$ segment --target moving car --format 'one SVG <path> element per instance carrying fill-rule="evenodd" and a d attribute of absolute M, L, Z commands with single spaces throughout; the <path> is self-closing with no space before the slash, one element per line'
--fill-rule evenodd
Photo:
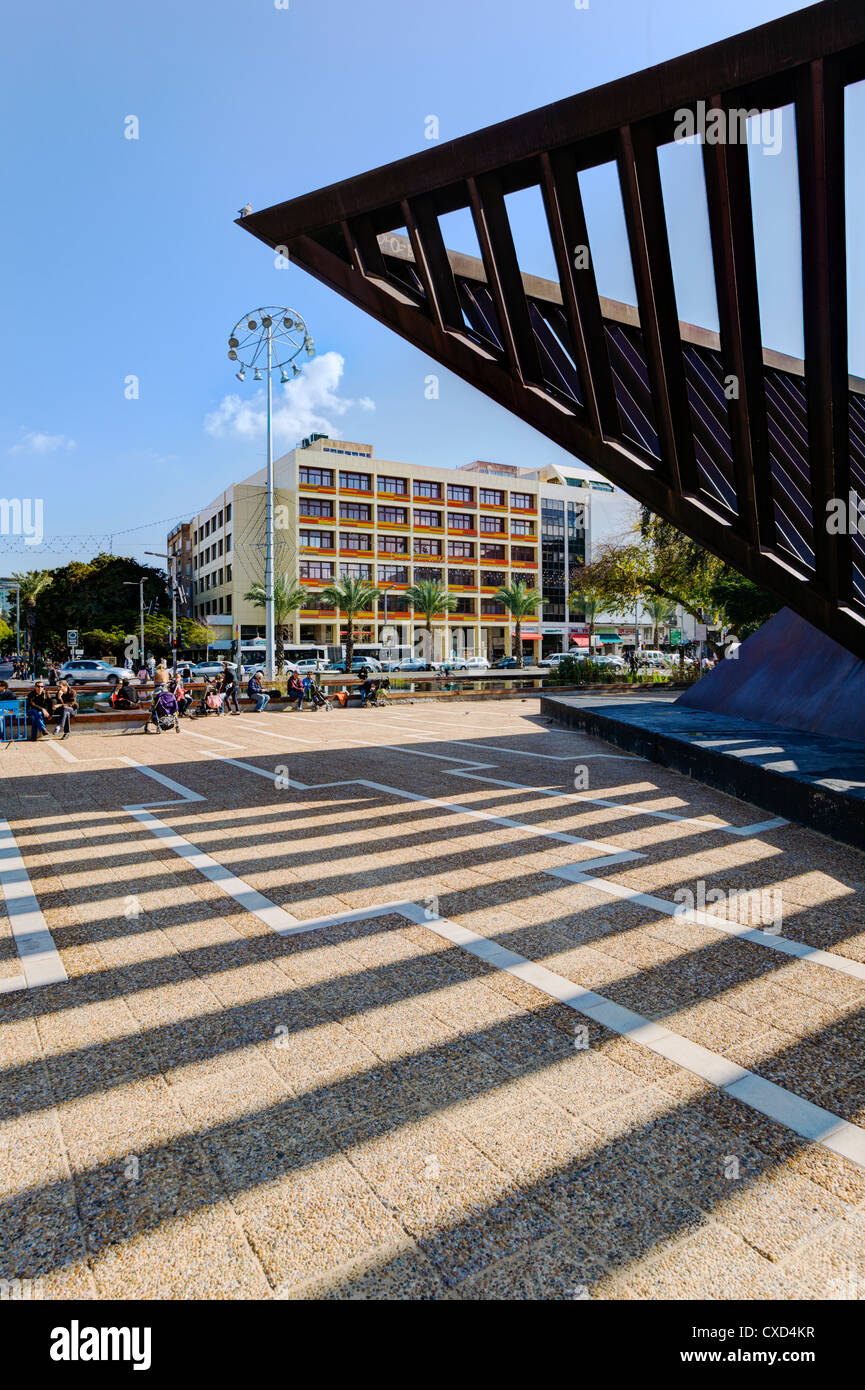
<path fill-rule="evenodd" d="M 499 669 L 514 668 L 518 665 L 516 656 L 504 656 L 493 662 L 493 669 Z"/>
<path fill-rule="evenodd" d="M 473 656 L 466 659 L 466 669 L 479 669 L 486 670 L 490 669 L 490 662 L 485 656 Z"/>
<path fill-rule="evenodd" d="M 124 679 L 134 679 L 134 674 L 130 669 L 113 666 L 100 660 L 82 660 L 67 661 L 60 669 L 60 676 L 68 680 L 70 686 L 94 683 L 108 684 L 112 687 Z"/>
<path fill-rule="evenodd" d="M 580 661 L 588 659 L 588 649 L 576 648 L 568 652 L 556 652 L 540 659 L 537 664 L 542 667 L 552 668 L 556 666 L 567 657 Z"/>
<path fill-rule="evenodd" d="M 224 663 L 221 661 L 203 661 L 194 664 L 191 669 L 193 679 L 197 679 L 205 677 L 222 676 Z M 237 668 L 235 662 L 228 662 L 227 664 L 232 671 L 236 672 Z"/>
<path fill-rule="evenodd" d="M 628 668 L 628 664 L 625 659 L 618 655 L 613 653 L 603 653 L 593 657 L 592 661 L 597 665 L 609 667 L 619 671 L 626 671 Z"/>
<path fill-rule="evenodd" d="M 287 669 L 293 669 L 302 675 L 309 673 L 318 673 L 327 669 L 327 663 L 320 659 L 308 658 L 295 663 L 286 663 Z"/>

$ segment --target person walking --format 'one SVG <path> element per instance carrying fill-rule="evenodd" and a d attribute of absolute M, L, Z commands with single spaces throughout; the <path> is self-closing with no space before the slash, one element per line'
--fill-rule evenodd
<path fill-rule="evenodd" d="M 234 715 L 240 716 L 237 680 L 235 669 L 226 661 L 223 665 L 223 673 L 220 685 L 220 690 L 223 696 L 223 707 L 234 704 L 230 712 Z"/>
<path fill-rule="evenodd" d="M 174 695 L 178 705 L 178 712 L 180 717 L 184 717 L 193 701 L 192 695 L 186 693 L 181 679 L 180 674 L 175 674 L 170 681 L 169 688 L 170 693 Z"/>
<path fill-rule="evenodd" d="M 56 688 L 58 686 L 60 679 L 59 673 L 53 660 L 49 661 L 48 682 L 49 686 Z"/>
<path fill-rule="evenodd" d="M 255 701 L 255 708 L 254 712 L 258 713 L 264 711 L 269 703 L 270 697 L 264 690 L 260 673 L 255 672 L 250 677 L 247 686 L 248 693 Z"/>
<path fill-rule="evenodd" d="M 26 697 L 26 709 L 31 741 L 37 741 L 40 736 L 48 737 L 44 716 L 52 714 L 52 701 L 46 690 L 43 680 L 37 679 L 33 687 Z"/>
<path fill-rule="evenodd" d="M 60 734 L 62 740 L 69 736 L 71 729 L 71 716 L 79 711 L 76 694 L 65 678 L 60 678 L 53 713 L 58 722 L 54 734 L 55 738 Z"/>

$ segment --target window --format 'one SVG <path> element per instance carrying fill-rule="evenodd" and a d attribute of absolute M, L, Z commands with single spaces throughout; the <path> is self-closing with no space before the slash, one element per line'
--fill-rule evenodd
<path fill-rule="evenodd" d="M 512 518 L 510 525 L 511 533 L 515 535 L 533 535 L 533 526 L 532 522 L 526 519 L 518 518 Z"/>
<path fill-rule="evenodd" d="M 479 529 L 481 533 L 501 533 L 504 523 L 502 519 L 498 517 L 491 517 L 482 515 L 479 519 Z"/>
<path fill-rule="evenodd" d="M 468 569 L 448 569 L 448 585 L 475 587 L 476 581 L 474 573 Z"/>
<path fill-rule="evenodd" d="M 301 529 L 299 533 L 299 538 L 301 546 L 307 546 L 320 549 L 329 549 L 333 548 L 333 533 L 324 531 L 312 530 L 305 530 Z"/>
<path fill-rule="evenodd" d="M 226 578 L 226 583 L 230 583 L 232 580 L 232 566 L 228 565 L 225 572 Z"/>
<path fill-rule="evenodd" d="M 532 548 L 524 546 L 512 546 L 511 551 L 511 556 L 512 562 L 532 562 L 535 558 L 535 554 Z"/>
<path fill-rule="evenodd" d="M 504 571 L 481 571 L 480 580 L 482 587 L 490 588 L 494 587 L 496 588 L 504 586 L 506 582 L 506 576 Z"/>
<path fill-rule="evenodd" d="M 346 502 L 340 501 L 340 519 L 345 520 L 353 520 L 366 523 L 370 523 L 372 519 L 372 510 L 370 505 L 356 502 Z"/>
<path fill-rule="evenodd" d="M 442 485 L 437 482 L 431 482 L 415 480 L 414 487 L 414 494 L 416 498 L 421 498 L 433 500 L 440 500 L 442 497 Z"/>
<path fill-rule="evenodd" d="M 500 544 L 480 543 L 480 557 L 481 561 L 493 561 L 504 562 L 506 557 L 505 545 Z"/>
<path fill-rule="evenodd" d="M 332 563 L 322 561 L 300 560 L 299 565 L 299 575 L 301 579 L 324 581 L 329 583 L 332 581 L 334 568 Z"/>
<path fill-rule="evenodd" d="M 474 521 L 471 515 L 466 513 L 448 513 L 448 526 L 455 529 L 469 530 L 474 529 Z"/>
<path fill-rule="evenodd" d="M 372 567 L 368 564 L 357 562 L 344 562 L 340 564 L 340 575 L 343 577 L 348 577 L 357 579 L 370 580 L 372 576 Z"/>
<path fill-rule="evenodd" d="M 301 515 L 322 518 L 333 518 L 333 501 L 329 499 L 311 498 L 302 498 L 300 502 Z"/>
<path fill-rule="evenodd" d="M 490 598 L 481 598 L 481 611 L 482 615 L 491 616 L 504 616 L 505 610 L 504 605 Z"/>
<path fill-rule="evenodd" d="M 437 538 L 416 537 L 414 539 L 414 554 L 428 556 L 442 556 L 442 541 Z"/>
<path fill-rule="evenodd" d="M 369 534 L 348 532 L 341 532 L 339 536 L 339 544 L 341 549 L 348 549 L 355 550 L 370 551 L 372 547 L 372 538 Z"/>
<path fill-rule="evenodd" d="M 193 556 L 193 569 L 196 570 L 198 569 L 198 565 L 199 559 L 198 555 Z"/>
<path fill-rule="evenodd" d="M 466 541 L 458 541 L 448 540 L 448 556 L 458 558 L 474 558 L 474 543 Z"/>
<path fill-rule="evenodd" d="M 414 525 L 419 526 L 440 527 L 442 524 L 442 513 L 437 511 L 420 510 L 416 510 L 414 514 Z"/>
<path fill-rule="evenodd" d="M 223 540 L 221 537 L 218 542 L 218 553 L 221 557 L 223 553 Z"/>
<path fill-rule="evenodd" d="M 486 488 L 479 488 L 479 500 L 482 505 L 488 505 L 503 506 L 505 502 L 505 495 L 502 490 Z"/>
<path fill-rule="evenodd" d="M 226 523 L 231 522 L 232 510 L 232 504 L 228 503 L 226 507 L 225 512 L 225 517 Z"/>
<path fill-rule="evenodd" d="M 384 535 L 378 539 L 378 547 L 379 551 L 397 555 L 407 556 L 409 552 L 408 549 L 408 537 Z"/>
<path fill-rule="evenodd" d="M 221 509 L 218 514 L 217 527 L 221 528 L 223 524 L 223 512 Z"/>
<path fill-rule="evenodd" d="M 348 489 L 358 491 L 371 491 L 372 483 L 371 475 L 367 474 L 344 471 L 340 471 L 339 478 L 339 484 L 341 489 Z"/>
<path fill-rule="evenodd" d="M 321 486 L 332 487 L 334 478 L 333 470 L 329 469 L 301 466 L 299 470 L 299 485 L 304 486 Z"/>
<path fill-rule="evenodd" d="M 380 491 L 402 495 L 407 495 L 407 480 L 403 478 L 383 476 L 379 476 L 378 481 L 378 487 Z"/>
<path fill-rule="evenodd" d="M 441 582 L 442 576 L 442 572 L 434 568 L 415 566 L 414 571 L 415 582 L 426 580 Z"/>
<path fill-rule="evenodd" d="M 474 598 L 466 596 L 458 596 L 456 599 L 456 608 L 453 610 L 455 614 L 470 616 L 476 616 L 476 604 Z"/>
<path fill-rule="evenodd" d="M 474 490 L 472 487 L 459 485 L 448 485 L 447 492 L 448 501 L 472 505 L 474 504 Z"/>
<path fill-rule="evenodd" d="M 386 582 L 404 584 L 408 584 L 408 571 L 406 567 L 392 564 L 378 565 L 378 581 L 381 583 Z"/>
<path fill-rule="evenodd" d="M 221 586 L 223 583 L 223 569 L 220 569 L 218 573 L 218 584 Z"/>
<path fill-rule="evenodd" d="M 226 537 L 225 545 L 226 553 L 230 552 L 232 547 L 232 536 L 229 532 Z"/>
<path fill-rule="evenodd" d="M 533 506 L 533 499 L 531 495 L 527 494 L 511 492 L 511 504 L 512 508 L 521 509 L 531 509 Z"/>
<path fill-rule="evenodd" d="M 408 512 L 407 508 L 394 506 L 378 506 L 378 524 L 397 525 L 408 526 Z"/>

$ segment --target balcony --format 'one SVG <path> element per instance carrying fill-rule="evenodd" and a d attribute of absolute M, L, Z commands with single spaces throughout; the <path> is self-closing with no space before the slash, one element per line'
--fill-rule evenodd
<path fill-rule="evenodd" d="M 512 560 L 510 567 L 513 570 L 538 570 L 538 562 L 534 560 L 532 561 L 516 561 Z"/>
<path fill-rule="evenodd" d="M 301 554 L 317 556 L 333 556 L 337 553 L 335 547 L 322 547 L 307 545 L 302 545 L 298 548 Z"/>
<path fill-rule="evenodd" d="M 372 555 L 371 549 L 367 548 L 360 549 L 352 548 L 340 547 L 339 554 L 341 558 L 358 558 L 366 560 L 370 560 Z"/>

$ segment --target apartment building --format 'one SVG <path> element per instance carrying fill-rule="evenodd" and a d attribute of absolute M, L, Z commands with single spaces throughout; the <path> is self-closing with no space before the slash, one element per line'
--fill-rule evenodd
<path fill-rule="evenodd" d="M 193 612 L 193 599 L 192 592 L 193 528 L 190 522 L 182 522 L 175 526 L 167 537 L 167 554 L 173 562 L 174 572 L 177 581 L 183 592 L 182 599 L 178 594 L 177 605 L 178 617 L 192 618 Z"/>
<path fill-rule="evenodd" d="M 372 445 L 314 435 L 275 462 L 275 571 L 299 582 L 309 598 L 286 626 L 285 637 L 289 642 L 336 645 L 345 640 L 345 627 L 321 592 L 342 575 L 366 578 L 382 592 L 378 603 L 358 620 L 358 639 L 379 642 L 386 625 L 395 644 L 410 646 L 425 623 L 422 615 L 413 612 L 404 594 L 411 584 L 423 579 L 439 580 L 456 601 L 456 610 L 432 624 L 436 651 L 500 656 L 513 649 L 514 624 L 494 595 L 500 586 L 518 578 L 542 590 L 539 617 L 523 622 L 526 658 L 589 642 L 583 614 L 568 608 L 567 599 L 577 572 L 590 553 L 592 513 L 612 499 L 614 487 L 582 464 L 533 470 L 483 461 L 442 469 L 376 459 Z M 192 539 L 192 615 L 217 631 L 216 649 L 264 636 L 264 612 L 244 597 L 264 573 L 265 470 L 261 470 L 224 491 L 188 523 Z"/>

